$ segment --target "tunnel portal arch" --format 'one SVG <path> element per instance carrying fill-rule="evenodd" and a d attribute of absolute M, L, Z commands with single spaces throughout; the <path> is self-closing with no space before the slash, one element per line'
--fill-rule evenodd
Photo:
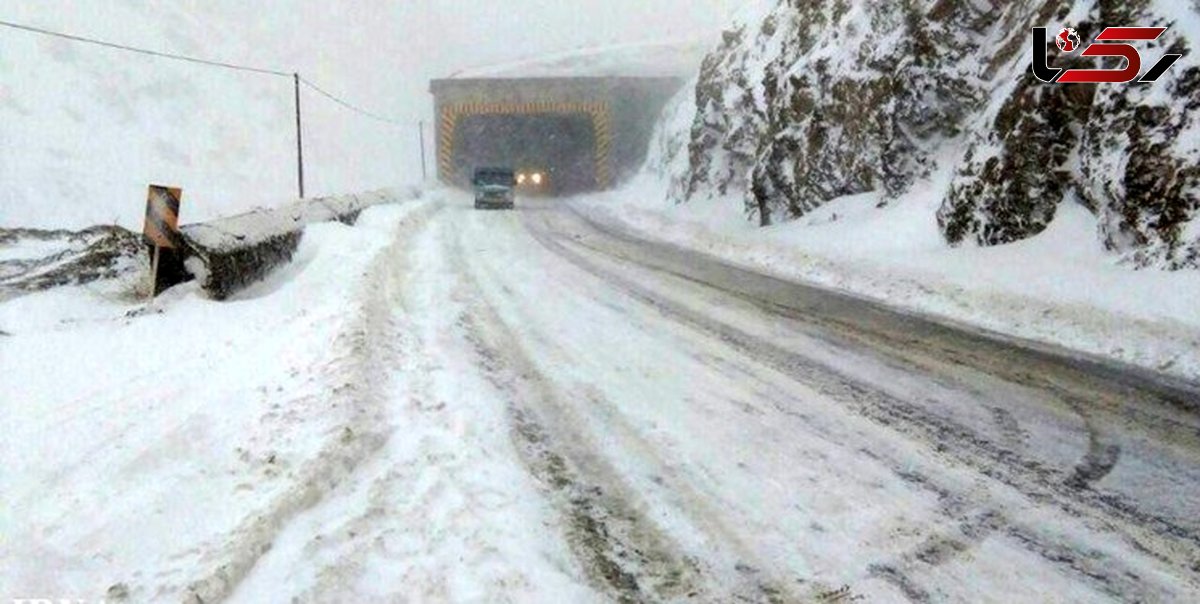
<path fill-rule="evenodd" d="M 667 102 L 683 87 L 684 80 L 671 77 L 610 77 L 456 78 L 433 80 L 429 88 L 434 97 L 436 163 L 439 179 L 448 185 L 469 186 L 472 170 L 486 162 L 519 169 L 530 167 L 518 165 L 525 157 L 545 157 L 565 149 L 571 157 L 555 165 L 576 166 L 582 145 L 590 145 L 590 167 L 585 175 L 577 171 L 569 173 L 571 183 L 584 183 L 547 193 L 564 195 L 609 188 L 640 170 L 649 148 L 651 135 Z M 580 138 L 573 146 L 563 147 L 563 140 L 525 136 L 537 131 Z M 505 137 L 502 130 L 479 125 L 507 124 L 522 136 Z M 584 120 L 589 126 L 586 130 L 578 127 Z M 499 135 L 504 141 L 485 140 Z"/>
<path fill-rule="evenodd" d="M 454 174 L 470 175 L 476 166 L 506 166 L 528 176 L 538 173 L 538 184 L 525 190 L 539 195 L 564 196 L 603 188 L 598 167 L 605 164 L 606 159 L 597 155 L 599 145 L 594 119 L 586 113 L 562 113 L 502 114 L 467 114 L 456 122 L 452 162 Z"/>
<path fill-rule="evenodd" d="M 591 121 L 593 146 L 594 178 L 596 186 L 600 189 L 607 188 L 611 182 L 612 175 L 610 165 L 613 139 L 612 135 L 611 112 L 608 103 L 575 103 L 531 102 L 527 103 L 470 103 L 454 104 L 443 107 L 439 129 L 439 174 L 457 184 L 465 184 L 469 178 L 469 162 L 455 161 L 462 156 L 463 146 L 459 140 L 460 128 L 467 119 L 476 117 L 521 116 L 535 118 L 539 116 L 585 116 Z M 492 158 L 481 158 L 485 163 Z"/>

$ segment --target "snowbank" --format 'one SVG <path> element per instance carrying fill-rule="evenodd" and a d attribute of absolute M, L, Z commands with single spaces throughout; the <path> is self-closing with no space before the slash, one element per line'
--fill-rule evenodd
<path fill-rule="evenodd" d="M 931 212 L 941 201 L 925 191 L 940 186 L 935 182 L 920 182 L 913 191 L 881 209 L 876 207 L 879 197 L 875 193 L 836 199 L 797 221 L 762 229 L 745 221 L 739 201 L 717 198 L 675 205 L 666 199 L 667 184 L 654 175 L 645 175 L 627 189 L 572 201 L 573 208 L 598 222 L 711 255 L 751 269 L 877 300 L 902 310 L 969 324 L 994 332 L 1063 347 L 1193 380 L 1200 380 L 1200 278 L 1195 272 L 1133 271 L 1094 246 L 1095 221 L 1085 207 L 1064 203 L 1056 219 L 1044 233 L 1012 245 L 987 248 L 947 248 Z"/>
<path fill-rule="evenodd" d="M 225 299 L 237 291 L 265 278 L 274 269 L 292 259 L 307 226 L 325 222 L 353 224 L 364 210 L 377 205 L 417 199 L 422 193 L 417 188 L 297 201 L 275 209 L 258 209 L 240 215 L 184 226 L 179 248 L 162 250 L 157 282 L 157 292 L 195 278 L 215 299 Z M 115 226 L 96 226 L 77 232 L 64 230 L 0 229 L 0 300 L 60 286 L 100 282 L 98 287 L 113 296 L 131 299 L 148 294 L 149 245 L 140 234 Z"/>
<path fill-rule="evenodd" d="M 276 267 L 290 260 L 307 226 L 318 223 L 336 221 L 352 225 L 364 209 L 381 204 L 416 199 L 422 193 L 418 188 L 404 190 L 382 191 L 337 197 L 297 201 L 277 208 L 256 210 L 235 216 L 183 227 L 187 271 L 199 279 L 203 287 L 220 300 L 242 288 L 261 279 Z"/>
<path fill-rule="evenodd" d="M 224 303 L 214 302 L 193 284 L 173 288 L 146 311 L 136 303 L 109 298 L 87 286 L 54 288 L 0 303 L 0 323 L 9 334 L 0 340 L 0 386 L 3 472 L 0 481 L 6 504 L 0 519 L 0 597 L 67 597 L 94 600 L 125 592 L 132 601 L 220 601 L 270 546 L 282 523 L 318 501 L 386 439 L 379 396 L 389 335 L 378 289 L 367 277 L 372 263 L 406 226 L 426 219 L 428 200 L 366 210 L 355 228 L 334 221 L 310 226 L 290 265 Z"/>

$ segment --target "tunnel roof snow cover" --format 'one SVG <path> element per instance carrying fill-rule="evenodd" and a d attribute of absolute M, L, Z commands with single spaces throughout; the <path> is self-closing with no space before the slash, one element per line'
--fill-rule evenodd
<path fill-rule="evenodd" d="M 661 77 L 547 77 L 505 78 L 438 79 L 431 83 L 436 117 L 437 174 L 442 183 L 466 187 L 475 167 L 501 165 L 546 175 L 549 181 L 541 184 L 541 194 L 568 195 L 608 188 L 635 172 L 645 159 L 650 135 L 664 105 L 685 84 L 683 78 Z"/>
<path fill-rule="evenodd" d="M 632 44 L 575 50 L 537 59 L 469 69 L 429 83 L 434 97 L 438 177 L 443 183 L 467 187 L 473 169 L 483 165 L 502 165 L 544 176 L 540 194 L 564 195 L 607 189 L 634 173 L 644 160 L 652 129 L 667 101 L 696 74 L 709 46 L 706 40 L 693 38 L 686 40 Z"/>
<path fill-rule="evenodd" d="M 708 45 L 703 40 L 693 40 L 625 45 L 573 51 L 539 59 L 467 70 L 429 83 L 434 98 L 438 179 L 445 183 L 466 188 L 474 169 L 486 165 L 501 165 L 539 175 L 539 194 L 566 195 L 609 188 L 632 175 L 645 159 L 650 134 L 665 104 L 697 72 Z"/>
<path fill-rule="evenodd" d="M 465 69 L 450 75 L 450 79 L 499 78 L 629 77 L 655 78 L 660 77 L 690 78 L 695 76 L 703 59 L 714 42 L 705 38 L 689 38 L 691 39 L 617 45 L 573 50 L 540 58 Z"/>

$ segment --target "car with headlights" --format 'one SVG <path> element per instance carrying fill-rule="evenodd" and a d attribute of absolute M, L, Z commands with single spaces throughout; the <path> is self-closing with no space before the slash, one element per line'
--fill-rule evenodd
<path fill-rule="evenodd" d="M 496 167 L 476 168 L 472 181 L 475 192 L 474 208 L 478 210 L 489 209 L 515 209 L 515 190 L 517 182 L 514 170 L 510 168 Z"/>
<path fill-rule="evenodd" d="M 533 168 L 526 168 L 517 171 L 516 178 L 517 187 L 520 191 L 530 194 L 547 194 L 550 190 L 550 184 L 549 173 L 545 170 Z"/>

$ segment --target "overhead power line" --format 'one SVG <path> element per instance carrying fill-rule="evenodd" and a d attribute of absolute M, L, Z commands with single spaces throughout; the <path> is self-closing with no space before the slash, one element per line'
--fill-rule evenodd
<path fill-rule="evenodd" d="M 286 77 L 292 77 L 291 73 L 275 70 L 234 64 L 192 57 L 179 54 L 163 52 L 120 44 L 24 25 L 4 21 L 0 21 L 0 26 L 70 40 L 77 42 L 95 45 L 168 59 L 183 61 L 197 64 Z"/>
<path fill-rule="evenodd" d="M 289 72 L 205 59 L 174 53 L 164 52 L 121 44 L 0 20 L 0 26 L 36 34 L 166 59 L 182 61 L 200 65 L 288 78 L 293 80 L 295 109 L 295 132 L 298 192 L 301 199 L 305 198 L 305 178 L 303 144 L 303 130 L 300 88 L 302 84 L 346 109 L 374 120 L 395 125 L 405 125 L 405 122 L 380 115 L 364 109 L 327 91 L 316 84 L 304 78 L 297 72 Z M 423 132 L 421 132 L 422 142 L 422 153 L 424 153 Z"/>
<path fill-rule="evenodd" d="M 202 65 L 290 78 L 296 77 L 296 73 L 286 71 L 243 65 L 142 48 L 25 25 L 0 20 L 0 26 L 23 31 L 114 49 L 147 55 L 160 58 L 187 62 Z M 300 81 L 314 91 L 347 109 L 374 120 L 395 125 L 406 125 L 407 122 L 387 117 L 364 109 L 327 91 L 306 78 L 300 77 Z"/>
<path fill-rule="evenodd" d="M 408 123 L 379 115 L 361 108 L 330 93 L 320 87 L 302 76 L 300 78 L 301 83 L 305 85 L 321 95 L 350 110 L 372 119 L 383 122 L 398 125 L 405 125 Z"/>

